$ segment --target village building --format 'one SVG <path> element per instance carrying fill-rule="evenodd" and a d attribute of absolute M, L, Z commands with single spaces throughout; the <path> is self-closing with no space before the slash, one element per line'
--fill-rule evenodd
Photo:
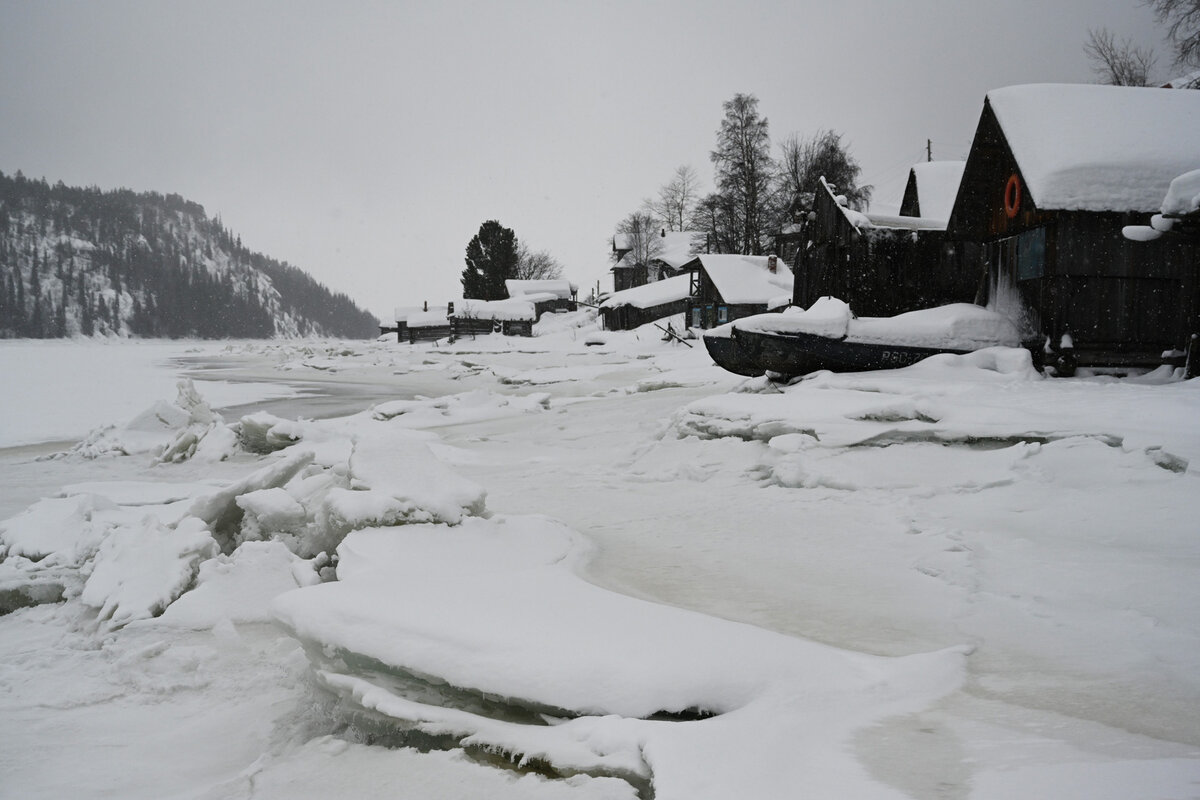
<path fill-rule="evenodd" d="M 655 233 L 649 233 L 639 248 L 637 238 L 632 234 L 618 234 L 613 238 L 612 247 L 615 261 L 612 269 L 615 293 L 686 273 L 685 266 L 693 260 L 698 251 L 698 245 L 703 247 L 704 235 L 689 231 L 671 231 L 661 228 Z"/>
<path fill-rule="evenodd" d="M 690 276 L 683 274 L 613 293 L 600 303 L 599 313 L 606 330 L 629 330 L 668 317 L 686 312 L 692 284 Z"/>
<path fill-rule="evenodd" d="M 527 301 L 533 303 L 537 318 L 546 313 L 557 313 L 577 310 L 577 302 L 578 286 L 565 279 L 547 279 L 525 280 L 510 279 L 505 281 L 505 287 L 510 299 Z"/>
<path fill-rule="evenodd" d="M 748 256 L 733 254 L 707 254 L 697 256 L 685 266 L 690 274 L 690 282 L 686 313 L 689 327 L 710 328 L 748 316 L 786 307 L 791 301 L 793 294 L 793 272 L 778 256 Z"/>
<path fill-rule="evenodd" d="M 1123 227 L 1145 225 L 1159 208 L 1172 179 L 1200 166 L 1200 92 L 1091 85 L 1029 85 L 995 90 L 987 94 L 946 233 L 953 241 L 979 243 L 990 307 L 1010 313 L 1030 335 L 1046 338 L 1051 349 L 1073 345 L 1072 359 L 1080 365 L 1151 366 L 1160 363 L 1163 352 L 1182 348 L 1190 334 L 1200 329 L 1197 272 L 1200 267 L 1200 246 L 1184 237 L 1165 237 L 1151 242 L 1133 242 L 1121 235 Z"/>
<path fill-rule="evenodd" d="M 912 168 L 899 216 L 865 213 L 848 208 L 833 186 L 821 179 L 813 197 L 811 208 L 800 227 L 801 245 L 796 252 L 793 304 L 806 309 L 825 295 L 843 299 L 859 316 L 888 316 L 947 303 L 975 301 L 980 289 L 979 247 L 969 243 L 948 241 L 946 227 L 962 170 L 961 162 L 933 162 Z"/>

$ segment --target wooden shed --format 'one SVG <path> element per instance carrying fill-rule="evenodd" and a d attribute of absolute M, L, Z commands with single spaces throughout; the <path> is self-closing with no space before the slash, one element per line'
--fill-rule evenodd
<path fill-rule="evenodd" d="M 845 300 L 859 316 L 887 316 L 953 302 L 973 302 L 979 290 L 981 274 L 978 245 L 947 240 L 945 229 L 949 211 L 944 201 L 936 202 L 929 196 L 924 205 L 946 215 L 940 218 L 867 214 L 844 207 L 833 187 L 821 179 L 813 200 L 813 207 L 802 224 L 802 242 L 795 259 L 794 305 L 807 308 L 825 295 Z M 921 210 L 917 181 L 910 172 L 910 189 L 906 194 L 902 210 Z"/>
<path fill-rule="evenodd" d="M 691 289 L 691 281 L 689 275 L 680 275 L 611 294 L 598 306 L 605 330 L 629 330 L 673 315 L 685 313 Z"/>
<path fill-rule="evenodd" d="M 1146 224 L 1160 206 L 1172 178 L 1200 166 L 1200 92 L 1150 88 L 1050 84 L 1008 87 L 987 94 L 946 234 L 953 240 L 980 243 L 991 307 L 1013 315 L 1027 334 L 1044 335 L 1053 348 L 1070 341 L 1079 365 L 1156 365 L 1165 350 L 1182 348 L 1189 334 L 1200 329 L 1197 283 L 1200 253 L 1195 240 L 1169 236 L 1153 242 L 1133 242 L 1121 236 L 1123 226 Z"/>

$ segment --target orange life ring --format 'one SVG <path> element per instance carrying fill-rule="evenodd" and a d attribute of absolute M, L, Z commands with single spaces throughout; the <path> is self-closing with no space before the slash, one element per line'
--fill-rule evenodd
<path fill-rule="evenodd" d="M 1021 184 L 1018 176 L 1014 173 L 1009 178 L 1006 185 L 1004 196 L 1004 205 L 1006 214 L 1009 219 L 1015 218 L 1019 211 L 1021 199 Z"/>

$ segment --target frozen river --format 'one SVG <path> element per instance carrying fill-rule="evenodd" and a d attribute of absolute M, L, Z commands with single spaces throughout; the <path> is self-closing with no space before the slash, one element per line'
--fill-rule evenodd
<path fill-rule="evenodd" d="M 0 520 L 82 484 L 123 511 L 147 506 L 154 485 L 194 498 L 243 480 L 254 535 L 270 530 L 279 490 L 247 476 L 311 448 L 286 490 L 307 509 L 318 481 L 341 480 L 357 491 L 321 497 L 325 515 L 278 526 L 293 553 L 222 546 L 227 594 L 301 574 L 315 519 L 373 519 L 367 499 L 388 497 L 412 536 L 350 536 L 338 581 L 292 592 L 279 630 L 266 588 L 241 617 L 192 587 L 163 614 L 110 628 L 83 596 L 0 618 L 0 713 L 23 733 L 2 738 L 0 764 L 14 797 L 315 797 L 352 786 L 355 796 L 538 797 L 720 796 L 732 786 L 762 797 L 785 785 L 821 796 L 986 798 L 1044 797 L 1200 797 L 1200 550 L 1193 521 L 1200 450 L 1197 383 L 1040 379 L 1010 353 L 863 376 L 821 376 L 782 388 L 721 373 L 700 352 L 625 333 L 590 348 L 571 330 L 523 342 L 493 337 L 441 347 L 327 343 L 0 348 L 5 368 L 33 354 L 30 396 L 5 400 L 27 432 L 8 428 L 0 455 Z M 104 422 L 120 425 L 159 399 L 185 374 L 231 425 L 249 414 L 294 445 L 273 455 L 211 449 L 175 463 L 155 463 L 151 453 L 45 458 Z M 401 696 L 313 654 L 339 649 L 521 705 L 558 709 L 570 722 L 535 731 Z M 367 708 L 398 726 L 451 734 L 465 749 L 428 753 L 372 747 L 346 723 Z M 536 759 L 571 780 L 521 776 L 478 763 L 478 748 Z M 85 396 L 92 380 L 95 408 L 77 417 L 35 394 Z M 83 385 L 31 388 L 58 357 Z M 665 724 L 644 718 L 695 705 L 715 717 Z M 482 620 L 510 619 L 506 645 Z"/>

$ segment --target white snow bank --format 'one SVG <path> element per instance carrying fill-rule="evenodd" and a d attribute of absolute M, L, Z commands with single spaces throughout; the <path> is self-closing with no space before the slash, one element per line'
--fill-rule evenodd
<path fill-rule="evenodd" d="M 805 786 L 856 772 L 844 746 L 850 731 L 901 708 L 918 708 L 959 685 L 963 667 L 961 650 L 895 659 L 864 656 L 609 592 L 576 577 L 587 548 L 574 532 L 542 517 L 469 518 L 456 528 L 435 525 L 356 531 L 339 546 L 338 581 L 291 592 L 276 599 L 278 619 L 301 640 L 325 685 L 352 706 L 377 711 L 430 733 L 452 733 L 478 745 L 548 761 L 563 768 L 605 774 L 652 774 L 658 798 L 729 797 L 749 783 L 764 790 L 754 796 L 783 796 L 802 773 Z M 493 716 L 427 705 L 400 692 L 387 677 L 392 670 L 509 706 L 583 717 L 548 727 L 513 724 Z M 654 713 L 698 710 L 722 714 L 716 719 L 696 723 L 640 721 Z M 843 788 L 871 785 L 867 778 L 850 776 Z M 695 774 L 696 763 L 706 763 L 703 778 Z"/>

